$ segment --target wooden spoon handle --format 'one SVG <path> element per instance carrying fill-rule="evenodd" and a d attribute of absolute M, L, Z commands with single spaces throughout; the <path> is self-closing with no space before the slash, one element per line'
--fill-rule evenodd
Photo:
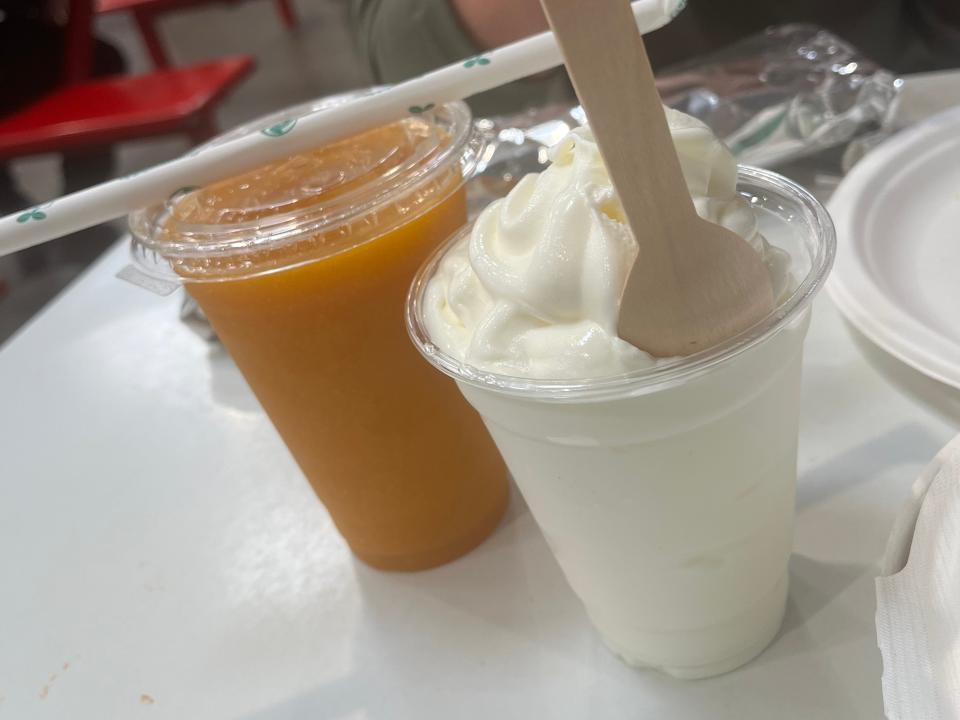
<path fill-rule="evenodd" d="M 564 55 L 567 69 L 587 116 L 630 225 L 639 241 L 643 236 L 642 252 L 657 252 L 657 245 L 669 258 L 672 238 L 680 231 L 688 228 L 696 215 L 680 166 L 644 45 L 627 0 L 540 0 Z"/>

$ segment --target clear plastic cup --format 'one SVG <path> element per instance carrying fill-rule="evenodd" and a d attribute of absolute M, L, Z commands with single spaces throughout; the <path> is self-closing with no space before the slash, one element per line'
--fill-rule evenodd
<path fill-rule="evenodd" d="M 466 227 L 430 258 L 414 280 L 407 306 L 407 327 L 417 348 L 432 365 L 451 376 L 484 420 L 563 571 L 608 646 L 631 665 L 651 667 L 681 678 L 705 677 L 732 670 L 759 654 L 777 634 L 785 608 L 794 511 L 802 346 L 809 322 L 809 307 L 831 267 L 835 246 L 833 226 L 824 208 L 801 187 L 772 172 L 742 167 L 737 188 L 756 210 L 761 231 L 771 243 L 790 252 L 796 290 L 763 321 L 726 342 L 701 353 L 616 377 L 576 380 L 542 380 L 495 375 L 464 364 L 440 351 L 431 341 L 422 318 L 423 293 L 444 251 L 464 238 Z"/>
<path fill-rule="evenodd" d="M 486 143 L 463 102 L 413 109 L 409 118 L 204 188 L 183 188 L 167 202 L 132 214 L 133 253 L 143 271 L 182 283 L 204 312 L 354 553 L 370 565 L 386 570 L 418 570 L 448 562 L 475 547 L 495 529 L 508 501 L 507 471 L 481 421 L 452 385 L 425 366 L 407 339 L 403 306 L 412 277 L 428 255 L 467 220 L 464 182 L 477 166 Z M 348 100 L 353 94 L 289 109 L 229 133 L 214 143 L 246 133 L 261 132 L 269 137 L 296 131 L 296 118 Z"/>

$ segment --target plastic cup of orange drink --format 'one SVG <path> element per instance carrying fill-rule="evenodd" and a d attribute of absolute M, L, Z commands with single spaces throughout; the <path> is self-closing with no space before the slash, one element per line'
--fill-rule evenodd
<path fill-rule="evenodd" d="M 473 549 L 496 528 L 508 501 L 506 468 L 479 418 L 452 386 L 425 364 L 407 338 L 404 322 L 405 294 L 417 269 L 439 244 L 466 221 L 465 184 L 484 147 L 464 103 L 455 102 L 414 114 L 397 122 L 200 189 L 186 188 L 163 204 L 133 213 L 134 257 L 154 273 L 158 268 L 178 279 L 203 310 L 354 553 L 369 565 L 386 570 L 418 570 L 445 563 Z M 214 142 L 249 131 L 277 136 L 296 130 L 295 118 L 350 97 L 338 96 L 314 105 L 295 108 L 240 129 Z"/>

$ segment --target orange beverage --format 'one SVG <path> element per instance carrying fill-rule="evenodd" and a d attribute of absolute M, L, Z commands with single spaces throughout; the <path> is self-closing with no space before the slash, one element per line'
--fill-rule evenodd
<path fill-rule="evenodd" d="M 370 565 L 388 570 L 416 570 L 441 564 L 468 552 L 494 530 L 507 504 L 508 490 L 505 468 L 479 417 L 454 388 L 422 361 L 406 335 L 403 314 L 410 280 L 429 253 L 467 220 L 463 179 L 479 148 L 464 105 L 453 102 L 425 116 L 416 116 L 174 198 L 165 207 L 145 210 L 131 218 L 141 249 L 157 251 L 172 267 L 203 310 L 355 554 Z"/>

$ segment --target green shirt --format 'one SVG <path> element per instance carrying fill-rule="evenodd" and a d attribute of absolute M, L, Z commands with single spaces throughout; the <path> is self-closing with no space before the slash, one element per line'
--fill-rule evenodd
<path fill-rule="evenodd" d="M 369 64 L 377 83 L 396 83 L 480 53 L 468 35 L 448 0 L 350 0 L 351 19 L 360 52 Z M 564 72 L 558 71 L 532 79 L 523 80 L 477 95 L 468 101 L 477 115 L 513 113 L 534 105 L 541 105 L 550 101 L 573 100 L 573 94 Z"/>

